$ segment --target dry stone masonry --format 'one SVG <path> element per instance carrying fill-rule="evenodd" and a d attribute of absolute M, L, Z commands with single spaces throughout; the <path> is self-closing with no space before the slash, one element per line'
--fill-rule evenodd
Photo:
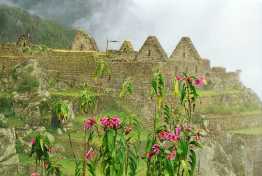
<path fill-rule="evenodd" d="M 72 50 L 83 51 L 96 51 L 98 50 L 97 47 L 96 43 L 93 37 L 92 38 L 89 34 L 79 31 L 78 31 L 75 36 L 74 40 L 72 44 Z"/>

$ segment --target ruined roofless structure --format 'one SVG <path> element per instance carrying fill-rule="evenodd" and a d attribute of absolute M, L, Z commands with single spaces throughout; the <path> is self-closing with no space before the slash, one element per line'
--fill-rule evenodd
<path fill-rule="evenodd" d="M 98 49 L 95 41 L 93 37 L 92 38 L 89 34 L 79 31 L 78 31 L 75 36 L 74 41 L 73 41 L 71 49 L 77 51 L 98 51 Z"/>
<path fill-rule="evenodd" d="M 93 75 L 95 71 L 95 60 L 100 59 L 104 59 L 110 64 L 112 71 L 112 79 L 109 81 L 105 81 L 105 86 L 111 88 L 120 89 L 122 83 L 125 78 L 130 77 L 134 78 L 134 86 L 138 86 L 140 91 L 143 92 L 149 88 L 151 79 L 154 72 L 158 69 L 164 74 L 167 80 L 173 80 L 174 76 L 183 72 L 189 72 L 195 75 L 202 75 L 207 77 L 211 81 L 210 88 L 228 88 L 228 89 L 241 86 L 239 79 L 239 72 L 228 72 L 224 69 L 211 68 L 209 60 L 202 58 L 195 48 L 190 38 L 188 37 L 182 37 L 182 38 L 174 50 L 170 57 L 168 57 L 156 36 L 149 36 L 145 41 L 139 51 L 135 51 L 130 41 L 124 41 L 121 47 L 118 51 L 112 53 L 106 54 L 103 52 L 97 51 L 97 47 L 93 38 L 89 35 L 79 31 L 76 35 L 72 45 L 72 50 L 65 50 L 62 52 L 52 49 L 45 55 L 35 55 L 34 58 L 38 60 L 40 66 L 43 66 L 46 71 L 50 76 L 50 80 L 53 77 L 57 77 L 65 85 L 71 86 L 86 83 L 93 84 Z M 23 57 L 18 57 L 15 46 L 4 44 L 0 45 L 0 56 L 3 57 L 10 55 L 14 56 L 11 61 L 9 58 L 0 60 L 1 68 L 4 74 L 7 76 L 14 66 L 27 60 L 30 58 L 25 53 Z M 215 80 L 213 84 L 211 80 Z M 171 83 L 166 84 L 171 86 Z"/>
<path fill-rule="evenodd" d="M 151 96 L 151 83 L 154 73 L 159 69 L 165 78 L 167 90 L 167 94 L 171 94 L 173 83 L 175 76 L 184 72 L 189 72 L 194 75 L 199 76 L 205 76 L 208 81 L 208 85 L 205 89 L 215 91 L 219 96 L 221 92 L 225 93 L 227 90 L 230 94 L 234 90 L 242 90 L 243 86 L 240 81 L 239 76 L 239 71 L 233 72 L 227 72 L 225 68 L 210 66 L 209 60 L 202 58 L 195 48 L 189 37 L 183 37 L 174 50 L 170 57 L 168 57 L 158 40 L 155 36 L 149 36 L 144 43 L 139 51 L 133 51 L 131 42 L 124 42 L 120 50 L 111 53 L 96 51 L 79 51 L 49 49 L 46 53 L 40 54 L 17 53 L 16 45 L 8 44 L 0 44 L 0 71 L 3 81 L 1 82 L 2 90 L 8 90 L 10 84 L 8 82 L 9 78 L 12 74 L 15 67 L 30 60 L 34 60 L 38 66 L 45 74 L 45 80 L 49 80 L 53 83 L 51 88 L 60 89 L 76 89 L 80 88 L 85 84 L 93 88 L 97 86 L 94 79 L 98 60 L 103 60 L 108 63 L 110 70 L 110 80 L 109 75 L 105 75 L 100 81 L 104 88 L 110 91 L 109 96 L 113 98 L 118 97 L 123 83 L 127 78 L 131 79 L 134 87 L 134 91 L 130 101 L 130 110 L 135 112 L 142 117 L 148 118 L 148 121 L 145 120 L 145 124 L 150 124 L 153 110 L 151 105 L 152 101 L 147 98 Z M 245 93 L 247 91 L 240 91 L 237 94 L 238 97 L 242 97 L 241 103 L 246 104 L 250 104 L 250 99 L 255 99 L 255 97 Z M 214 101 L 208 100 L 206 104 L 225 100 L 215 96 Z M 237 99 L 229 94 L 232 104 L 239 99 Z"/>

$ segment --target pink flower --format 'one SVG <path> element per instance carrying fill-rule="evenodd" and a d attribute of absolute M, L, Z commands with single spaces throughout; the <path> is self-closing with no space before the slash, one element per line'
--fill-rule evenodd
<path fill-rule="evenodd" d="M 173 141 L 173 142 L 179 140 L 179 135 L 178 135 L 174 133 L 165 131 L 161 131 L 159 134 L 159 138 L 162 140 Z"/>
<path fill-rule="evenodd" d="M 160 146 L 158 144 L 154 144 L 152 147 L 152 152 L 155 154 L 159 154 L 160 152 Z"/>
<path fill-rule="evenodd" d="M 111 122 L 113 126 L 114 129 L 115 127 L 115 129 L 120 127 L 120 122 L 121 124 L 120 119 L 118 116 L 114 116 L 111 118 Z"/>
<path fill-rule="evenodd" d="M 31 145 L 35 145 L 36 142 L 34 138 L 31 140 Z"/>
<path fill-rule="evenodd" d="M 154 144 L 152 147 L 151 151 L 146 153 L 146 157 L 150 160 L 153 156 L 159 154 L 160 152 L 160 146 L 158 144 Z"/>
<path fill-rule="evenodd" d="M 176 154 L 176 149 L 173 149 L 173 151 L 167 155 L 167 159 L 169 160 L 173 160 L 175 158 Z"/>
<path fill-rule="evenodd" d="M 178 75 L 176 77 L 177 82 L 178 81 L 182 80 L 182 77 Z"/>
<path fill-rule="evenodd" d="M 178 127 L 174 130 L 176 131 L 175 135 L 176 133 L 176 136 L 180 136 L 181 129 L 182 128 Z"/>
<path fill-rule="evenodd" d="M 90 148 L 89 151 L 85 152 L 85 158 L 86 160 L 90 160 L 95 156 L 95 152 L 94 152 L 93 148 Z"/>
<path fill-rule="evenodd" d="M 147 159 L 151 160 L 150 159 L 154 156 L 154 153 L 152 152 L 147 152 L 146 155 Z"/>
<path fill-rule="evenodd" d="M 41 175 L 36 172 L 34 172 L 30 175 L 33 176 L 39 176 Z"/>
<path fill-rule="evenodd" d="M 93 118 L 89 118 L 91 119 L 86 119 L 84 122 L 84 129 L 89 129 L 93 127 L 96 123 L 96 120 Z"/>
<path fill-rule="evenodd" d="M 105 117 L 101 118 L 100 122 L 102 126 L 107 127 L 110 125 L 110 119 L 108 117 Z"/>
<path fill-rule="evenodd" d="M 199 79 L 194 80 L 194 84 L 199 87 L 201 87 L 205 85 L 206 84 L 206 80 L 203 76 L 201 77 L 197 78 Z"/>
<path fill-rule="evenodd" d="M 101 118 L 100 122 L 102 126 L 106 127 L 107 128 L 112 128 L 116 129 L 120 127 L 121 122 L 119 117 L 117 116 L 113 116 L 111 119 L 107 117 L 105 117 Z"/>

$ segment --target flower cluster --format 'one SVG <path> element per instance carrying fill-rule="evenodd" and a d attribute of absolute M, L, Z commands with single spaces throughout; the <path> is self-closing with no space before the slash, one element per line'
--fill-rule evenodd
<path fill-rule="evenodd" d="M 89 129 L 93 127 L 96 123 L 96 120 L 93 118 L 88 118 L 90 119 L 86 119 L 84 122 L 84 129 Z"/>
<path fill-rule="evenodd" d="M 150 160 L 154 155 L 158 155 L 160 152 L 160 148 L 159 144 L 154 144 L 152 147 L 151 151 L 146 154 L 146 157 Z"/>
<path fill-rule="evenodd" d="M 159 134 L 159 139 L 161 140 L 165 140 L 174 142 L 179 140 L 180 139 L 180 135 L 181 129 L 182 128 L 178 127 L 177 126 L 176 131 L 175 133 L 166 131 L 161 131 Z"/>
<path fill-rule="evenodd" d="M 85 153 L 85 158 L 86 160 L 90 160 L 93 159 L 95 155 L 95 150 L 94 152 L 93 148 L 91 148 L 86 152 Z"/>
<path fill-rule="evenodd" d="M 109 128 L 118 129 L 120 126 L 121 122 L 119 117 L 117 116 L 113 116 L 112 118 L 106 117 L 101 118 L 100 122 L 102 126 L 107 127 L 105 128 Z"/>
<path fill-rule="evenodd" d="M 178 81 L 180 81 L 184 80 L 192 82 L 191 81 L 193 80 L 194 85 L 198 87 L 202 87 L 207 84 L 206 78 L 203 76 L 201 76 L 197 78 L 189 77 L 185 77 L 178 75 L 177 75 L 175 79 Z"/>
<path fill-rule="evenodd" d="M 206 83 L 206 79 L 202 76 L 194 80 L 194 84 L 199 87 L 203 87 Z"/>

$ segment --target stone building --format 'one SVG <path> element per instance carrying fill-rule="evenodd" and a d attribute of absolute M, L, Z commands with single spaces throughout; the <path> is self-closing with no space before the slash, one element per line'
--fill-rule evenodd
<path fill-rule="evenodd" d="M 132 43 L 129 41 L 125 40 L 121 46 L 119 51 L 125 53 L 130 53 L 134 52 L 134 49 Z"/>
<path fill-rule="evenodd" d="M 98 49 L 95 41 L 93 37 L 86 33 L 79 31 L 78 31 L 75 36 L 74 40 L 72 44 L 72 48 L 71 48 L 72 50 L 83 51 L 98 51 Z"/>
<path fill-rule="evenodd" d="M 141 48 L 138 53 L 136 60 L 141 61 L 150 61 L 148 62 L 155 61 L 165 61 L 167 59 L 167 55 L 166 53 L 159 42 L 156 36 L 149 36 L 146 40 Z"/>

